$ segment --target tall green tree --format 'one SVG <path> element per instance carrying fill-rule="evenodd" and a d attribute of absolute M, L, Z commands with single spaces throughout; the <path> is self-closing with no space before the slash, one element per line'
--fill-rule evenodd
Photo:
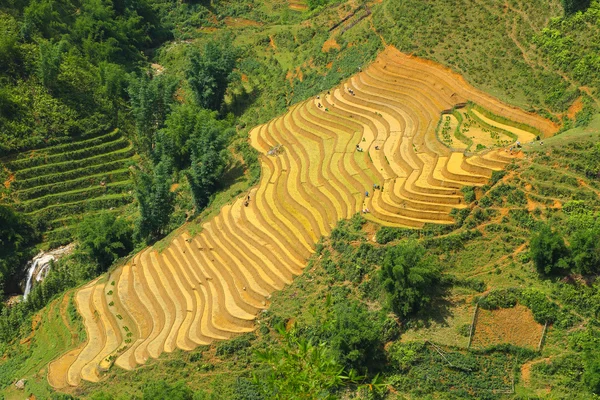
<path fill-rule="evenodd" d="M 174 100 L 173 96 L 178 85 L 177 79 L 167 75 L 159 75 L 152 78 L 145 74 L 139 77 L 131 79 L 128 89 L 130 100 L 132 114 L 135 122 L 136 130 L 135 140 L 138 146 L 142 152 L 150 153 L 155 143 L 156 133 L 163 128 L 166 119 L 170 111 L 170 107 Z"/>
<path fill-rule="evenodd" d="M 591 274 L 600 272 L 600 220 L 596 220 L 594 226 L 587 228 L 581 228 L 576 231 L 571 239 L 571 249 L 574 266 L 577 272 L 584 274 Z"/>
<path fill-rule="evenodd" d="M 119 119 L 119 109 L 124 106 L 122 105 L 126 87 L 127 87 L 127 76 L 124 68 L 120 65 L 112 63 L 104 62 L 100 64 L 100 72 L 101 82 L 104 94 L 106 95 L 112 105 L 114 116 L 113 124 L 118 125 Z"/>
<path fill-rule="evenodd" d="M 186 175 L 190 185 L 194 202 L 198 211 L 202 209 L 208 205 L 210 197 L 214 192 L 222 176 L 226 166 L 229 155 L 228 151 L 218 142 L 223 142 L 223 138 L 219 137 L 217 129 L 209 129 L 206 136 L 200 138 L 195 141 L 192 146 L 191 161 L 191 166 Z"/>
<path fill-rule="evenodd" d="M 579 11 L 585 11 L 590 5 L 590 0 L 562 0 L 562 4 L 566 15 L 570 15 L 575 13 Z"/>
<path fill-rule="evenodd" d="M 197 102 L 201 107 L 213 110 L 218 110 L 221 108 L 227 88 L 231 80 L 235 77 L 234 70 L 238 56 L 238 50 L 233 46 L 230 38 L 226 38 L 222 42 L 210 41 L 206 44 L 202 52 L 195 49 L 190 53 L 190 61 L 187 71 L 187 75 L 188 81 L 194 93 Z"/>
<path fill-rule="evenodd" d="M 56 88 L 57 80 L 62 60 L 62 56 L 65 46 L 65 42 L 62 41 L 57 43 L 53 43 L 48 41 L 42 41 L 39 45 L 39 52 L 40 52 L 38 60 L 37 71 L 38 77 L 40 81 L 47 89 L 51 91 Z"/>
<path fill-rule="evenodd" d="M 441 276 L 440 269 L 434 257 L 427 254 L 427 250 L 415 240 L 407 240 L 389 249 L 385 256 L 381 271 L 381 277 L 392 310 L 400 317 L 405 317 L 429 305 L 433 299 L 434 288 L 439 284 Z"/>
<path fill-rule="evenodd" d="M 174 195 L 170 189 L 172 184 L 171 173 L 172 168 L 170 160 L 166 157 L 162 157 L 164 158 L 156 165 L 151 173 L 140 171 L 135 177 L 136 193 L 140 215 L 137 226 L 137 233 L 143 239 L 155 239 L 160 237 L 164 234 L 169 223 L 171 215 L 174 209 Z"/>
<path fill-rule="evenodd" d="M 0 65 L 2 65 L 0 74 L 6 74 L 15 75 L 17 71 L 18 67 L 21 62 L 21 50 L 18 43 L 18 24 L 14 17 L 11 16 L 0 11 Z"/>
<path fill-rule="evenodd" d="M 381 368 L 386 361 L 385 357 L 383 337 L 383 321 L 378 313 L 371 312 L 363 305 L 356 301 L 346 301 L 335 304 L 330 315 L 331 322 L 327 324 L 327 332 L 328 340 L 334 353 L 346 368 L 353 369 L 365 374 L 368 370 L 375 371 Z"/>

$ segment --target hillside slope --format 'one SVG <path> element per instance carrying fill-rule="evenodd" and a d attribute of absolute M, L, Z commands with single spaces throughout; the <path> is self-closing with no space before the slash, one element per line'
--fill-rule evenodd
<path fill-rule="evenodd" d="M 5 160 L 5 166 L 11 177 L 10 194 L 14 201 L 14 209 L 40 221 L 47 229 L 44 235 L 44 241 L 48 247 L 53 248 L 70 242 L 73 238 L 74 227 L 86 215 L 96 212 L 106 211 L 117 212 L 123 206 L 133 201 L 133 184 L 128 166 L 135 164 L 136 157 L 134 147 L 117 129 L 110 132 L 73 139 L 68 138 L 59 144 L 18 153 Z"/>
<path fill-rule="evenodd" d="M 186 350 L 253 329 L 253 320 L 259 311 L 267 307 L 270 294 L 286 285 L 300 272 L 319 238 L 330 233 L 337 221 L 367 210 L 366 217 L 381 224 L 392 226 L 422 227 L 427 223 L 452 224 L 451 209 L 465 207 L 460 187 L 484 185 L 491 175 L 511 160 L 510 154 L 498 150 L 470 157 L 452 151 L 436 139 L 435 126 L 441 112 L 471 100 L 504 117 L 536 128 L 540 133 L 550 135 L 557 129 L 554 125 L 540 117 L 506 105 L 476 90 L 443 68 L 403 55 L 391 47 L 380 55 L 375 63 L 328 93 L 296 105 L 282 116 L 254 129 L 250 135 L 252 145 L 261 152 L 262 177 L 258 187 L 221 210 L 220 214 L 204 225 L 201 233 L 194 237 L 181 233 L 161 254 L 150 248 L 134 257 L 131 262 L 78 291 L 75 298 L 89 338 L 79 351 L 71 351 L 49 365 L 49 383 L 57 388 L 77 385 L 83 380 L 98 381 L 113 362 L 121 368 L 129 369 L 177 348 Z"/>

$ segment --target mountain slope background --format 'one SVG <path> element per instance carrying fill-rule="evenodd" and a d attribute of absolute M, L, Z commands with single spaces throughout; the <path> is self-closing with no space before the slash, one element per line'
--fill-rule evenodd
<path fill-rule="evenodd" d="M 3 235 L 18 244 L 1 257 L 4 293 L 14 293 L 24 272 L 17 269 L 41 247 L 52 245 L 48 232 L 60 227 L 31 216 L 8 217 L 19 205 L 19 177 L 9 166 L 23 153 L 30 158 L 41 150 L 92 138 L 118 128 L 135 149 L 135 166 L 125 164 L 134 183 L 129 200 L 113 213 L 115 220 L 87 215 L 100 210 L 83 209 L 81 218 L 62 226 L 82 225 L 75 237 L 86 244 L 86 225 L 96 225 L 103 218 L 107 231 L 115 230 L 116 220 L 124 221 L 130 237 L 135 231 L 136 243 L 125 244 L 112 237 L 97 238 L 124 247 L 107 252 L 83 245 L 71 258 L 62 262 L 36 290 L 28 303 L 2 309 L 2 380 L 8 399 L 21 394 L 11 384 L 27 376 L 27 389 L 41 398 L 51 396 L 44 372 L 45 365 L 63 351 L 47 332 L 66 331 L 74 343 L 85 338 L 68 288 L 82 284 L 110 267 L 112 261 L 161 238 L 182 224 L 192 232 L 224 203 L 258 181 L 258 160 L 246 140 L 249 129 L 284 112 L 291 105 L 328 89 L 362 68 L 388 44 L 459 71 L 472 85 L 510 103 L 553 120 L 565 132 L 544 143 L 551 150 L 527 149 L 528 157 L 511 172 L 494 196 L 490 204 L 497 212 L 474 206 L 464 234 L 459 226 L 446 244 L 446 232 L 423 233 L 416 239 L 438 257 L 446 274 L 460 275 L 438 299 L 452 299 L 445 311 L 451 314 L 480 295 L 461 288 L 466 285 L 491 290 L 533 286 L 571 317 L 553 315 L 542 354 L 509 348 L 471 353 L 439 337 L 459 337 L 468 317 L 453 325 L 443 312 L 439 324 L 454 335 L 412 316 L 400 317 L 396 334 L 389 326 L 387 300 L 380 281 L 362 278 L 384 264 L 385 254 L 376 255 L 357 277 L 344 275 L 353 246 L 379 228 L 359 221 L 330 243 L 332 256 L 308 261 L 329 284 L 313 289 L 311 276 L 304 275 L 273 299 L 272 312 L 256 333 L 191 353 L 166 355 L 139 372 L 110 371 L 113 388 L 90 384 L 77 389 L 74 396 L 111 396 L 159 398 L 167 391 L 191 398 L 191 387 L 199 398 L 254 398 L 271 386 L 268 375 L 256 387 L 251 373 L 268 369 L 269 357 L 255 358 L 256 350 L 282 348 L 282 360 L 307 338 L 327 343 L 339 367 L 354 368 L 368 376 L 325 389 L 380 396 L 366 385 L 380 372 L 385 379 L 373 385 L 389 396 L 447 396 L 451 386 L 455 397 L 586 396 L 584 390 L 594 391 L 594 329 L 586 322 L 594 317 L 593 268 L 560 269 L 555 277 L 539 279 L 527 246 L 540 221 L 555 221 L 569 236 L 584 228 L 593 230 L 597 201 L 596 114 L 600 86 L 598 70 L 599 3 L 526 1 L 457 2 L 308 2 L 300 7 L 286 2 L 72 2 L 12 2 L 1 7 L 4 33 L 0 47 L 3 67 L 0 98 L 0 128 L 3 162 L 2 216 L 11 221 Z M 448 388 L 412 386 L 426 374 L 449 357 L 460 359 L 445 366 L 444 372 L 457 366 L 465 374 L 441 379 L 452 383 Z M 298 310 L 304 295 L 333 298 L 326 307 Z M 337 325 L 355 327 L 345 336 L 362 338 L 351 346 L 334 333 Z M 538 323 L 550 318 L 538 318 L 530 296 L 502 294 L 532 309 Z M 382 351 L 363 360 L 355 354 L 372 345 Z M 547 168 L 563 168 L 565 178 L 553 183 Z M 56 206 L 75 202 L 70 188 L 62 198 L 54 198 Z M 372 326 L 356 326 L 354 321 L 369 313 Z M 469 374 L 479 367 L 500 380 Z M 337 304 L 351 298 L 357 303 L 346 312 Z M 433 341 L 433 345 L 400 344 L 409 339 Z M 386 368 L 363 364 L 379 356 Z M 200 154 L 207 143 L 215 143 L 214 153 Z M 587 265 L 586 261 L 564 258 L 567 265 Z M 372 289 L 373 300 L 360 293 L 360 286 Z M 285 341 L 275 327 L 286 321 Z M 415 235 L 409 232 L 387 232 L 394 238 Z M 360 336 L 366 329 L 380 333 L 370 338 Z M 462 283 L 461 278 L 476 278 L 483 283 Z M 496 237 L 504 242 L 498 249 L 490 247 Z M 475 190 L 471 202 L 487 196 Z M 485 263 L 474 255 L 492 253 Z M 281 381 L 293 373 L 277 370 Z M 169 243 L 169 237 L 154 245 L 159 249 Z M 372 250 L 358 246 L 362 258 Z M 490 380 L 492 388 L 472 383 Z M 216 167 L 208 171 L 199 167 L 210 163 Z M 53 327 L 60 315 L 64 326 Z M 432 320 L 433 311 L 422 318 Z"/>

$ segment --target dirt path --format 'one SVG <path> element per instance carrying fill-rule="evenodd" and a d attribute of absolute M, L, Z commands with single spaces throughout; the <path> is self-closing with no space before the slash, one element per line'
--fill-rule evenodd
<path fill-rule="evenodd" d="M 544 362 L 548 363 L 550 361 L 550 357 L 529 361 L 525 363 L 521 366 L 521 380 L 524 386 L 529 386 L 530 384 L 531 370 L 532 366 L 539 363 Z"/>

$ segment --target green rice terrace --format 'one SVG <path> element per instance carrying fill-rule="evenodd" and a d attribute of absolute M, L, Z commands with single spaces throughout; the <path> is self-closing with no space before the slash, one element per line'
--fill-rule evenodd
<path fill-rule="evenodd" d="M 16 154 L 3 160 L 5 171 L 9 176 L 4 186 L 9 188 L 8 196 L 14 198 L 14 209 L 40 221 L 47 227 L 43 240 L 52 248 L 68 243 L 72 240 L 73 227 L 86 215 L 107 210 L 117 213 L 121 207 L 133 201 L 133 184 L 129 167 L 135 164 L 135 152 L 131 143 L 117 130 L 91 137 L 84 136 L 74 140 L 67 140 L 45 147 Z"/>
<path fill-rule="evenodd" d="M 260 0 L 178 1 L 7 0 L 0 7 L 0 399 L 82 400 L 205 400 L 596 399 L 600 391 L 600 0 Z"/>

